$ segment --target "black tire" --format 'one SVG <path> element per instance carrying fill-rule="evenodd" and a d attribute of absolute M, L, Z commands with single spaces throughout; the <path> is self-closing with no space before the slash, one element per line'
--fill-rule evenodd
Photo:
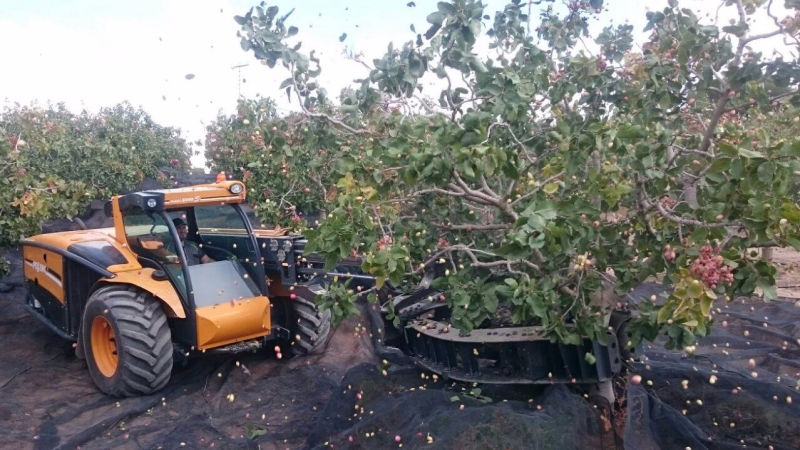
<path fill-rule="evenodd" d="M 173 351 L 169 326 L 161 304 L 150 294 L 132 286 L 118 285 L 108 285 L 97 290 L 89 297 L 84 311 L 81 332 L 81 342 L 91 377 L 101 391 L 111 396 L 124 397 L 151 394 L 164 387 L 169 380 L 173 364 Z M 103 361 L 104 355 L 95 355 L 94 348 L 107 355 L 109 346 L 113 347 L 111 354 L 116 355 L 115 362 Z M 102 330 L 110 327 L 108 343 L 103 343 Z M 93 341 L 93 325 L 96 321 L 97 325 Z"/>
<path fill-rule="evenodd" d="M 297 286 L 292 292 L 295 297 L 277 297 L 270 299 L 273 301 L 272 322 L 289 330 L 290 336 L 288 340 L 283 342 L 291 349 L 289 354 L 297 356 L 304 356 L 319 350 L 325 343 L 330 335 L 331 325 L 331 314 L 330 310 L 320 311 L 313 300 L 315 294 L 306 286 Z"/>
<path fill-rule="evenodd" d="M 302 356 L 311 354 L 319 349 L 326 343 L 330 333 L 331 327 L 331 310 L 320 311 L 315 302 L 297 295 L 294 300 L 289 299 L 292 310 L 293 320 L 290 327 L 292 335 L 291 339 L 292 343 L 291 347 L 293 355 Z"/>
<path fill-rule="evenodd" d="M 74 344 L 74 356 L 79 360 L 83 361 L 86 359 L 85 354 L 83 350 L 82 340 L 78 339 Z M 73 343 L 70 344 L 73 345 Z"/>

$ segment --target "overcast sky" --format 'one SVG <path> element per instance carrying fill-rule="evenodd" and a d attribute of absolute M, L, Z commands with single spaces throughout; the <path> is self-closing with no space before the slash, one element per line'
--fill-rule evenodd
<path fill-rule="evenodd" d="M 283 112 L 293 108 L 277 88 L 287 74 L 281 69 L 269 70 L 241 49 L 233 16 L 244 14 L 257 1 L 239 0 L 0 0 L 0 102 L 40 103 L 63 102 L 72 110 L 94 110 L 126 100 L 145 109 L 160 123 L 180 128 L 188 141 L 203 141 L 205 125 L 221 112 L 232 113 L 239 95 L 252 98 L 257 93 L 275 98 Z M 407 7 L 408 0 L 373 1 L 361 0 L 306 0 L 302 2 L 283 0 L 266 2 L 279 6 L 282 14 L 296 8 L 289 22 L 299 27 L 304 49 L 316 49 L 322 58 L 322 82 L 333 97 L 352 80 L 366 74 L 363 67 L 342 57 L 344 49 L 363 53 L 368 61 L 381 55 L 390 40 L 400 43 L 414 38 L 408 26 L 414 23 L 418 30 L 426 30 L 425 16 L 436 9 L 436 1 L 416 0 L 416 7 Z M 643 26 L 646 9 L 661 9 L 667 0 L 605 0 L 610 11 L 604 16 L 616 23 L 630 22 L 640 31 Z M 487 12 L 491 15 L 508 2 L 489 0 Z M 687 4 L 708 10 L 712 0 L 688 0 Z M 194 157 L 193 164 L 202 167 L 202 158 Z M 340 42 L 341 33 L 347 33 L 347 38 Z"/>

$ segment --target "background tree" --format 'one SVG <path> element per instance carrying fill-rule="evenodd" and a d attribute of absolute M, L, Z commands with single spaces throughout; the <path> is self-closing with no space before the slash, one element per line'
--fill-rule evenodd
<path fill-rule="evenodd" d="M 339 136 L 323 122 L 310 120 L 305 116 L 295 114 L 280 118 L 276 113 L 274 102 L 266 97 L 253 100 L 240 99 L 237 106 L 237 113 L 229 116 L 221 115 L 207 127 L 205 157 L 211 172 L 223 172 L 246 181 L 251 188 L 248 193 L 248 200 L 254 207 L 256 215 L 266 223 L 295 227 L 299 226 L 301 219 L 309 215 L 316 217 L 326 201 L 327 188 L 336 182 L 339 171 L 332 169 L 342 157 L 351 153 L 349 147 L 339 145 Z"/>
<path fill-rule="evenodd" d="M 676 288 L 662 299 L 642 299 L 633 340 L 666 334 L 668 346 L 687 346 L 708 332 L 714 303 L 759 291 L 767 300 L 776 296 L 774 268 L 748 250 L 769 243 L 800 248 L 800 217 L 796 181 L 800 165 L 798 133 L 798 2 L 786 1 L 787 17 L 778 17 L 772 0 L 726 0 L 719 6 L 736 17 L 725 27 L 703 21 L 673 0 L 661 11 L 647 13 L 646 40 L 635 44 L 631 25 L 610 26 L 590 37 L 588 22 L 602 16 L 602 1 L 539 2 L 532 18 L 530 5 L 515 0 L 490 17 L 479 0 L 441 1 L 427 19 L 429 29 L 398 48 L 391 45 L 356 88 L 344 93 L 338 106 L 332 104 L 317 80 L 322 72 L 313 52 L 303 53 L 286 16 L 264 2 L 238 17 L 242 47 L 271 68 L 279 64 L 290 74 L 280 87 L 300 104 L 300 114 L 281 121 L 284 145 L 252 167 L 267 174 L 255 190 L 281 182 L 274 175 L 285 165 L 302 164 L 316 203 L 327 197 L 324 220 L 306 231 L 310 249 L 325 255 L 329 263 L 353 253 L 364 255 L 363 269 L 383 281 L 412 286 L 424 272 L 438 266 L 446 296 L 431 301 L 446 301 L 452 309 L 452 323 L 463 331 L 489 324 L 541 324 L 554 339 L 577 344 L 583 335 L 603 340 L 609 309 L 622 306 L 600 294 L 607 285 L 623 295 L 649 277 L 662 276 Z M 424 77 L 435 77 L 442 88 L 435 102 L 422 95 Z M 330 300 L 337 315 L 352 310 L 353 293 Z M 756 18 L 773 25 L 770 32 L 755 34 L 749 25 Z M 776 50 L 768 55 L 755 49 L 764 41 Z M 322 141 L 326 152 L 310 151 Z M 282 193 L 271 189 L 273 203 Z"/>
<path fill-rule="evenodd" d="M 0 247 L 14 245 L 23 237 L 40 232 L 40 224 L 45 220 L 64 217 L 71 218 L 83 212 L 92 199 L 104 199 L 123 191 L 132 189 L 147 176 L 168 183 L 167 169 L 188 169 L 190 152 L 178 130 L 155 123 L 147 113 L 126 103 L 102 109 L 96 114 L 70 112 L 62 104 L 46 107 L 14 105 L 5 108 L 0 114 L 0 222 Z"/>

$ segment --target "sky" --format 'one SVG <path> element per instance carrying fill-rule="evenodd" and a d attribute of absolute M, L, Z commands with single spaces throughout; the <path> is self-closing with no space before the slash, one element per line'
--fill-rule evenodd
<path fill-rule="evenodd" d="M 277 87 L 288 75 L 283 69 L 269 69 L 240 47 L 234 15 L 243 15 L 257 0 L 0 0 L 0 104 L 63 103 L 76 112 L 83 109 L 94 111 L 126 100 L 148 112 L 160 124 L 180 128 L 187 141 L 202 143 L 192 147 L 201 154 L 206 125 L 221 113 L 232 114 L 238 97 L 270 96 L 277 100 L 280 112 L 297 109 Z M 415 0 L 416 7 L 407 6 L 408 0 L 306 0 L 301 3 L 287 0 L 270 0 L 268 4 L 278 6 L 282 14 L 296 8 L 288 23 L 298 26 L 304 49 L 315 49 L 321 57 L 323 87 L 334 97 L 353 80 L 367 74 L 364 67 L 343 57 L 343 51 L 362 53 L 367 61 L 382 55 L 390 41 L 400 43 L 415 38 L 408 25 L 415 24 L 417 30 L 426 30 L 425 16 L 436 9 L 436 1 Z M 608 11 L 605 16 L 615 23 L 630 22 L 639 32 L 643 26 L 646 10 L 658 10 L 666 4 L 666 0 L 605 0 Z M 711 0 L 689 0 L 686 5 L 712 12 L 718 3 Z M 506 0 L 487 0 L 489 15 L 505 6 Z M 203 155 L 195 155 L 191 162 L 197 167 L 203 167 Z M 341 43 L 338 37 L 347 32 L 347 38 Z"/>

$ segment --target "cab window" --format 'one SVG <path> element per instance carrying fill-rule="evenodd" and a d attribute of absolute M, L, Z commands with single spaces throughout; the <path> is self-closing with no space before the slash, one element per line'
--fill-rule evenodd
<path fill-rule="evenodd" d="M 174 240 L 162 216 L 136 208 L 125 212 L 123 219 L 126 237 L 129 247 L 137 254 L 162 263 L 170 260 L 169 256 L 176 254 Z"/>
<path fill-rule="evenodd" d="M 232 205 L 210 205 L 194 208 L 194 213 L 199 233 L 224 233 L 229 234 L 233 233 L 238 234 L 246 233 L 246 227 L 244 221 Z"/>

